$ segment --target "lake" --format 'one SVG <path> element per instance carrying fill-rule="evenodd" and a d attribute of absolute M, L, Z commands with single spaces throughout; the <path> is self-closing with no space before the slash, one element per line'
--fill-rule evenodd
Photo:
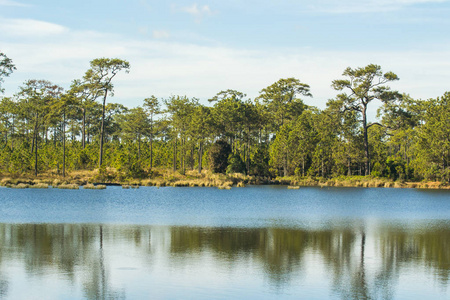
<path fill-rule="evenodd" d="M 282 186 L 252 186 L 227 190 L 204 188 L 142 187 L 138 189 L 125 189 L 110 186 L 105 190 L 14 189 L 0 188 L 0 299 L 424 299 L 450 299 L 450 190 L 434 190 L 371 188 L 325 188 L 307 187 L 292 191 Z"/>

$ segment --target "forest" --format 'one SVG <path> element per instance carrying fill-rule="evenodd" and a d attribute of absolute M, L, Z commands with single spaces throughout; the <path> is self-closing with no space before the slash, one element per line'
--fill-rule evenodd
<path fill-rule="evenodd" d="M 324 109 L 306 105 L 303 100 L 312 96 L 309 85 L 295 78 L 283 78 L 262 89 L 256 99 L 248 99 L 243 92 L 230 89 L 221 91 L 210 97 L 208 106 L 200 103 L 199 99 L 175 95 L 162 99 L 150 95 L 142 101 L 142 106 L 131 108 L 110 101 L 114 93 L 114 79 L 117 74 L 130 72 L 130 64 L 122 59 L 100 58 L 92 60 L 83 77 L 73 80 L 68 91 L 46 80 L 26 80 L 11 97 L 5 97 L 1 84 L 17 69 L 12 59 L 0 51 L 0 174 L 37 174 L 50 171 L 62 175 L 75 170 L 114 169 L 126 178 L 148 178 L 155 174 L 154 170 L 167 169 L 184 174 L 189 170 L 202 172 L 205 168 L 215 173 L 239 173 L 270 178 L 293 176 L 300 178 L 331 178 L 361 175 L 403 181 L 433 181 L 450 182 L 450 92 L 431 100 L 413 99 L 408 94 L 391 90 L 389 84 L 400 79 L 394 72 L 383 72 L 381 66 L 373 64 L 344 70 L 341 77 L 330 83 L 332 89 L 336 90 L 335 98 L 329 99 Z M 367 119 L 367 111 L 377 110 L 377 123 Z"/>

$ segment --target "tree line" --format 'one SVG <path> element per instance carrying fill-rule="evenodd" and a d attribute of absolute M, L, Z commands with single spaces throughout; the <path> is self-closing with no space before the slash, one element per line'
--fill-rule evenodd
<path fill-rule="evenodd" d="M 450 92 L 434 99 L 420 100 L 390 89 L 389 83 L 400 79 L 394 72 L 383 72 L 380 66 L 373 64 L 357 68 L 347 68 L 340 79 L 332 81 L 331 86 L 338 94 L 328 101 L 325 110 L 306 105 L 302 99 L 312 96 L 309 85 L 295 78 L 284 78 L 261 90 L 258 97 L 249 100 L 243 92 L 229 89 L 222 91 L 209 99 L 209 105 L 200 104 L 199 99 L 176 95 L 161 100 L 154 96 L 143 99 L 141 107 L 129 108 L 121 104 L 109 102 L 107 98 L 114 95 L 114 78 L 120 72 L 128 72 L 131 64 L 121 59 L 100 58 L 92 60 L 82 79 L 73 80 L 68 91 L 46 80 L 26 80 L 12 97 L 2 97 L 0 104 L 0 171 L 7 173 L 35 173 L 53 170 L 64 176 L 68 170 L 90 169 L 112 167 L 129 177 L 150 177 L 156 168 L 170 168 L 183 174 L 188 170 L 196 169 L 200 172 L 206 168 L 217 173 L 241 173 L 267 177 L 286 176 L 331 177 L 361 175 L 369 175 L 399 180 L 431 180 L 450 181 Z M 1 83 L 17 68 L 4 53 L 0 53 L 0 90 L 3 94 Z M 368 122 L 367 113 L 373 100 L 382 101 L 377 114 L 379 122 Z"/>

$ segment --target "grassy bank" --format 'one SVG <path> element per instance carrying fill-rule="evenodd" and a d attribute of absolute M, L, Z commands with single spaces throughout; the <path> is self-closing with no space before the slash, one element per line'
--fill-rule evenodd
<path fill-rule="evenodd" d="M 291 189 L 297 189 L 300 187 L 315 186 L 320 187 L 368 187 L 401 188 L 444 189 L 450 189 L 450 185 L 439 182 L 417 182 L 395 181 L 383 178 L 377 178 L 369 176 L 356 176 L 332 178 L 309 178 L 287 177 L 278 177 L 273 179 L 266 177 L 247 176 L 239 173 L 229 174 L 214 174 L 209 171 L 205 170 L 200 174 L 196 171 L 187 171 L 185 175 L 166 169 L 154 169 L 149 177 L 144 179 L 130 178 L 126 178 L 119 172 L 110 168 L 102 170 L 87 170 L 70 172 L 64 177 L 54 172 L 46 172 L 36 176 L 29 174 L 0 174 L 0 185 L 13 188 L 46 188 L 50 187 L 57 188 L 75 189 L 81 186 L 85 189 L 103 189 L 109 184 L 113 184 L 122 185 L 123 188 L 136 188 L 140 186 L 152 186 L 163 187 L 167 186 L 180 187 L 216 187 L 222 189 L 229 189 L 232 187 L 244 187 L 247 185 L 265 185 L 269 184 L 284 185 Z"/>

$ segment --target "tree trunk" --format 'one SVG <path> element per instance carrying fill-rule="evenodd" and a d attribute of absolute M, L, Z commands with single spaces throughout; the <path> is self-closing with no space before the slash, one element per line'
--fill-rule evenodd
<path fill-rule="evenodd" d="M 35 150 L 34 148 L 35 152 L 35 176 L 37 176 L 38 172 L 38 142 L 37 135 L 36 133 L 35 140 Z"/>
<path fill-rule="evenodd" d="M 99 163 L 99 167 L 101 167 L 103 162 L 103 152 L 104 134 L 104 126 L 105 112 L 105 108 L 107 93 L 108 90 L 105 90 L 105 93 L 103 101 L 102 110 L 102 116 L 101 129 L 100 146 Z"/>
<path fill-rule="evenodd" d="M 32 141 L 31 156 L 34 152 L 35 144 L 35 140 L 36 132 L 34 131 L 33 134 Z"/>
<path fill-rule="evenodd" d="M 185 138 L 183 138 L 182 141 L 182 149 L 181 147 L 182 155 L 181 157 L 182 161 L 181 160 L 182 167 L 182 174 L 185 175 L 185 153 L 186 155 L 185 146 Z"/>
<path fill-rule="evenodd" d="M 65 177 L 65 161 L 66 151 L 65 144 L 66 140 L 65 133 L 65 125 L 66 115 L 64 110 L 63 115 L 63 163 L 62 167 L 63 177 Z"/>
<path fill-rule="evenodd" d="M 14 150 L 14 135 L 15 119 L 13 115 L 12 120 L 11 135 L 11 149 Z"/>
<path fill-rule="evenodd" d="M 86 122 L 86 113 L 85 108 L 82 108 L 82 149 L 85 149 L 85 138 L 86 136 L 85 132 L 86 126 L 85 128 Z"/>
<path fill-rule="evenodd" d="M 246 172 L 247 176 L 250 172 L 250 140 L 249 138 L 250 132 L 249 128 L 248 130 L 247 141 L 247 145 L 246 162 L 246 168 L 247 174 Z"/>
<path fill-rule="evenodd" d="M 364 105 L 362 112 L 363 122 L 363 130 L 364 142 L 365 162 L 365 174 L 366 176 L 370 175 L 370 158 L 368 140 L 368 133 L 367 122 L 366 111 L 367 107 Z"/>
<path fill-rule="evenodd" d="M 348 160 L 348 172 L 347 176 L 351 176 L 352 175 L 351 172 L 351 159 L 350 158 L 346 159 Z"/>
<path fill-rule="evenodd" d="M 90 142 L 90 123 L 87 123 L 86 126 L 87 131 L 86 138 L 86 143 L 89 144 Z"/>
<path fill-rule="evenodd" d="M 140 166 L 141 154 L 141 135 L 139 132 L 138 137 L 138 162 Z"/>
<path fill-rule="evenodd" d="M 153 132 L 151 132 L 150 139 L 150 170 L 152 169 L 153 165 Z"/>
<path fill-rule="evenodd" d="M 35 143 L 34 147 L 35 155 L 35 176 L 37 176 L 38 172 L 38 133 L 38 114 L 36 114 L 36 119 L 35 128 L 34 133 L 35 131 Z"/>
<path fill-rule="evenodd" d="M 203 144 L 201 140 L 199 147 L 198 154 L 199 154 L 198 163 L 198 171 L 200 175 L 202 171 L 202 165 L 203 149 Z"/>
<path fill-rule="evenodd" d="M 288 176 L 287 175 L 287 173 L 288 169 L 287 171 L 288 166 L 287 168 L 288 160 L 288 153 L 287 151 L 285 152 L 284 163 L 283 169 L 284 173 L 284 177 Z"/>
<path fill-rule="evenodd" d="M 74 146 L 75 136 L 75 125 L 73 121 L 71 123 L 71 137 L 72 147 Z"/>
<path fill-rule="evenodd" d="M 173 158 L 173 171 L 175 172 L 177 169 L 177 138 L 175 137 L 174 141 Z"/>
<path fill-rule="evenodd" d="M 193 170 L 194 168 L 194 145 L 192 145 L 190 155 L 190 169 Z"/>

